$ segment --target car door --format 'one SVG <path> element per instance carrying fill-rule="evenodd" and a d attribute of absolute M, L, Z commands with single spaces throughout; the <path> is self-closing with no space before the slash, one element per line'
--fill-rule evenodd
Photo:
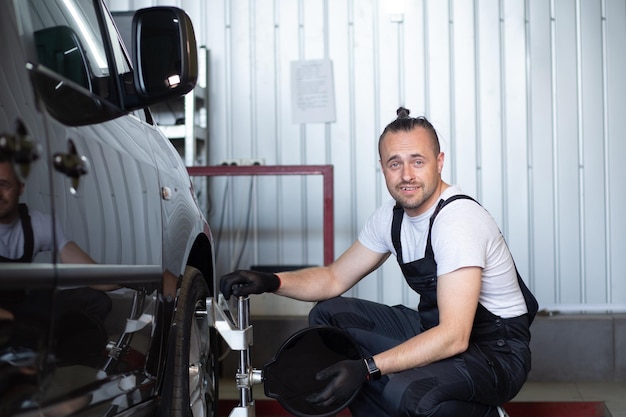
<path fill-rule="evenodd" d="M 29 78 L 24 68 L 25 63 L 15 23 L 15 13 L 3 1 L 0 13 L 0 127 L 0 261 L 0 349 L 0 415 L 10 414 L 36 392 L 38 381 L 44 378 L 42 365 L 48 355 L 48 328 L 47 324 L 52 303 L 52 289 L 54 285 L 54 232 L 52 222 L 48 221 L 53 210 L 49 181 L 50 173 L 48 165 L 42 161 L 48 151 L 43 118 L 36 108 Z M 45 243 L 24 239 L 23 227 L 19 217 L 27 218 L 29 225 L 33 209 L 41 214 L 35 222 L 41 237 L 45 236 Z M 39 253 L 32 253 L 34 245 L 46 249 Z"/>
<path fill-rule="evenodd" d="M 30 320 L 26 330 L 13 329 L 7 337 L 12 356 L 4 361 L 11 370 L 1 374 L 6 383 L 0 384 L 0 397 L 9 411 L 39 408 L 50 414 L 115 414 L 155 396 L 161 349 L 157 315 L 162 269 L 162 231 L 158 171 L 140 112 L 97 123 L 98 114 L 109 105 L 98 97 L 114 102 L 121 96 L 112 78 L 130 70 L 108 14 L 99 0 L 32 0 L 15 2 L 16 10 L 9 9 L 11 2 L 3 0 L 2 57 L 10 56 L 10 66 L 3 57 L 4 90 L 2 104 L 5 115 L 0 130 L 14 137 L 32 137 L 39 157 L 18 165 L 19 169 L 29 168 L 22 202 L 52 219 L 49 227 L 54 243 L 48 250 L 36 254 L 34 263 L 24 262 L 2 272 L 2 281 L 13 282 L 20 279 L 18 287 L 37 320 Z M 76 94 L 52 107 L 37 102 L 52 79 L 59 80 L 53 89 L 69 84 L 74 91 L 86 90 L 91 96 Z M 95 114 L 90 124 L 72 123 L 71 117 L 82 111 Z M 42 82 L 28 68 L 37 65 L 39 75 L 53 74 Z M 108 35 L 114 41 L 110 50 L 105 40 Z M 14 163 L 19 152 L 13 151 L 12 158 Z"/>

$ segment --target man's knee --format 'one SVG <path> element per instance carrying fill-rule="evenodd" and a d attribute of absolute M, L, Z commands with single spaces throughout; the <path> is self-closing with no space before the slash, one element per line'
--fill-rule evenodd
<path fill-rule="evenodd" d="M 394 406 L 396 415 L 419 417 L 454 417 L 458 416 L 477 417 L 484 417 L 488 407 L 477 403 L 472 403 L 474 393 L 473 384 L 467 377 L 464 372 L 459 372 L 460 359 L 436 362 L 428 366 L 405 371 L 395 374 L 390 379 L 383 393 L 384 398 L 387 403 Z"/>
<path fill-rule="evenodd" d="M 318 325 L 327 325 L 344 329 L 355 329 L 369 331 L 373 330 L 375 326 L 375 322 L 371 319 L 363 314 L 363 310 L 361 306 L 361 301 L 357 299 L 340 297 L 334 298 L 322 301 L 316 304 L 309 314 L 309 323 L 311 326 Z"/>
<path fill-rule="evenodd" d="M 408 378 L 402 372 L 391 377 L 383 393 L 384 401 L 393 408 L 393 412 L 397 415 L 421 417 L 422 416 L 431 416 L 438 404 L 433 394 L 438 385 L 438 381 L 436 377 L 432 376 L 426 376 L 414 379 Z"/>
<path fill-rule="evenodd" d="M 314 306 L 309 313 L 309 326 L 324 325 L 331 325 L 332 313 L 335 309 L 333 305 L 338 298 L 333 298 L 333 299 L 321 301 Z"/>

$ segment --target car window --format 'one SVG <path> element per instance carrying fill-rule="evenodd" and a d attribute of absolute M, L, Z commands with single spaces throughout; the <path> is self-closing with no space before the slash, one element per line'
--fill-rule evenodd
<path fill-rule="evenodd" d="M 37 59 L 37 63 L 66 79 L 70 80 L 92 93 L 104 98 L 114 97 L 115 82 L 110 76 L 112 72 L 108 61 L 104 39 L 99 29 L 98 16 L 93 0 L 27 0 L 27 7 L 22 2 L 23 11 L 21 15 L 28 32 L 33 33 Z M 113 57 L 118 74 L 130 74 L 131 66 L 123 50 L 119 35 L 109 14 L 105 13 L 103 17 L 106 23 L 106 29 L 111 42 Z"/>
<path fill-rule="evenodd" d="M 111 39 L 111 45 L 112 45 L 115 62 L 119 75 L 130 73 L 131 69 L 131 65 L 129 63 L 128 58 L 124 52 L 124 46 L 123 48 L 121 37 L 118 32 L 115 26 L 112 16 L 108 13 L 105 16 L 108 32 Z M 131 45 L 126 45 L 127 49 Z"/>
<path fill-rule="evenodd" d="M 33 85 L 50 115 L 64 124 L 74 126 L 99 123 L 125 114 L 123 94 L 133 94 L 134 90 L 121 92 L 122 88 L 127 89 L 132 83 L 132 71 L 111 17 L 101 0 L 21 0 L 15 2 L 18 26 L 27 60 L 26 66 L 30 73 Z"/>
<path fill-rule="evenodd" d="M 41 63 L 60 74 L 72 79 L 72 75 L 79 71 L 75 66 L 76 61 L 79 56 L 84 59 L 85 71 L 97 77 L 109 76 L 109 70 L 105 50 L 92 0 L 28 0 L 32 30 L 35 35 L 37 54 Z"/>

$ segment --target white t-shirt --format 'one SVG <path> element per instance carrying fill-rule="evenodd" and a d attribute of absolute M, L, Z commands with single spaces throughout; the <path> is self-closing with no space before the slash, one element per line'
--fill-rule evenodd
<path fill-rule="evenodd" d="M 467 199 L 461 199 L 453 202 L 443 208 L 436 217 L 432 230 L 431 241 L 437 267 L 437 275 L 440 276 L 464 267 L 476 266 L 482 268 L 482 283 L 478 302 L 494 314 L 506 318 L 515 317 L 528 312 L 519 284 L 513 260 L 505 241 L 495 221 L 485 209 L 475 202 Z M 359 242 L 374 252 L 396 254 L 391 237 L 391 230 L 395 200 L 390 200 L 376 210 L 366 223 L 359 235 Z M 410 217 L 405 213 L 403 217 L 400 236 L 403 262 L 408 263 L 424 257 L 428 234 L 429 222 L 437 204 L 435 204 L 428 211 L 418 216 Z M 454 195 L 463 194 L 459 186 L 451 186 L 442 193 L 441 199 L 446 199 Z"/>
<path fill-rule="evenodd" d="M 23 256 L 24 248 L 24 234 L 21 221 L 19 218 L 11 224 L 0 224 L 0 256 L 11 259 L 18 259 Z M 38 253 L 52 250 L 52 220 L 51 216 L 29 208 L 29 213 L 33 231 L 33 259 Z M 57 247 L 62 249 L 68 241 L 57 221 L 56 227 Z"/>

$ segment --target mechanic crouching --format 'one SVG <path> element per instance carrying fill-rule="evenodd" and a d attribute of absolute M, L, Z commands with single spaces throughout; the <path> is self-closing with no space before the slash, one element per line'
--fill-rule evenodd
<path fill-rule="evenodd" d="M 520 277 L 511 254 L 495 221 L 485 209 L 457 186 L 445 183 L 441 176 L 444 160 L 436 130 L 425 117 L 410 117 L 407 109 L 399 108 L 396 119 L 386 126 L 378 142 L 380 161 L 387 187 L 393 198 L 376 210 L 363 227 L 356 242 L 331 265 L 275 274 L 252 271 L 237 271 L 221 277 L 221 290 L 226 298 L 269 292 L 304 301 L 319 301 L 309 315 L 309 325 L 329 325 L 344 329 L 360 347 L 366 359 L 344 360 L 318 373 L 316 379 L 328 381 L 325 389 L 308 395 L 309 402 L 322 405 L 341 404 L 360 388 L 360 392 L 349 406 L 353 417 L 401 416 L 492 417 L 507 415 L 501 406 L 518 394 L 531 368 L 530 327 L 538 307 L 537 302 Z M 341 296 L 394 254 L 408 285 L 421 296 L 417 310 L 402 305 L 389 306 L 369 301 Z"/>

